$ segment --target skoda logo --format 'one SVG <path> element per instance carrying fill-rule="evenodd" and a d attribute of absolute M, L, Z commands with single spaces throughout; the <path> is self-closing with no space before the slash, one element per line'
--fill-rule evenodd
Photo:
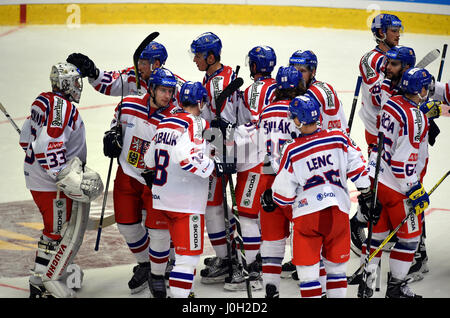
<path fill-rule="evenodd" d="M 323 194 L 321 193 L 320 192 L 317 196 L 317 200 L 320 201 L 324 200 L 323 199 Z"/>

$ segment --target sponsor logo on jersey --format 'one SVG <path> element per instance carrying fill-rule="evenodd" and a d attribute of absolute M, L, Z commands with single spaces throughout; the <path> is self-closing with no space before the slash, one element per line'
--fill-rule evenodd
<path fill-rule="evenodd" d="M 54 199 L 53 202 L 53 229 L 54 233 L 59 234 L 60 234 L 64 223 L 65 223 L 66 219 L 66 199 L 62 198 L 64 199 Z"/>
<path fill-rule="evenodd" d="M 335 128 L 340 129 L 341 127 L 341 121 L 339 120 L 333 120 L 328 122 L 328 129 L 337 129 Z"/>
<path fill-rule="evenodd" d="M 222 76 L 217 76 L 211 79 L 211 83 L 213 90 L 214 94 L 214 98 L 217 98 L 222 92 L 222 88 L 220 87 L 220 83 L 223 81 L 224 77 Z M 216 105 L 216 107 L 221 107 L 221 105 Z"/>
<path fill-rule="evenodd" d="M 369 78 L 373 77 L 376 75 L 374 71 L 372 69 L 368 60 L 369 60 L 370 54 L 371 56 L 370 51 L 369 53 L 363 56 L 362 60 L 362 64 L 366 72 L 366 77 Z"/>
<path fill-rule="evenodd" d="M 256 111 L 258 110 L 258 101 L 260 93 L 259 85 L 260 86 L 264 85 L 264 82 L 257 81 L 252 86 L 251 92 L 250 90 L 249 106 L 251 110 Z"/>
<path fill-rule="evenodd" d="M 414 115 L 414 123 L 416 127 L 416 132 L 414 137 L 414 141 L 420 144 L 423 127 L 423 119 L 420 110 L 416 108 L 412 108 L 412 110 L 415 114 Z"/>
<path fill-rule="evenodd" d="M 203 249 L 202 248 L 201 241 L 201 218 L 199 215 L 195 214 L 190 216 L 189 221 L 190 244 L 190 250 L 194 251 Z"/>
<path fill-rule="evenodd" d="M 58 149 L 62 148 L 63 144 L 62 140 L 61 142 L 49 142 L 47 149 L 47 151 L 54 150 L 54 149 Z"/>
<path fill-rule="evenodd" d="M 244 194 L 241 200 L 241 206 L 249 207 L 252 206 L 255 196 L 260 177 L 260 175 L 255 173 L 249 173 L 244 189 Z"/>
<path fill-rule="evenodd" d="M 413 153 L 409 156 L 408 161 L 412 161 L 414 162 L 418 160 L 418 155 L 417 153 Z"/>
<path fill-rule="evenodd" d="M 318 201 L 321 201 L 326 198 L 331 197 L 335 197 L 335 194 L 332 192 L 326 192 L 322 193 L 318 193 L 316 197 Z"/>
<path fill-rule="evenodd" d="M 62 99 L 57 97 L 56 99 L 56 103 L 54 104 L 53 113 L 53 119 L 51 123 L 51 126 L 54 127 L 59 127 L 61 128 L 63 124 L 62 115 L 62 109 L 63 103 L 64 103 Z"/>

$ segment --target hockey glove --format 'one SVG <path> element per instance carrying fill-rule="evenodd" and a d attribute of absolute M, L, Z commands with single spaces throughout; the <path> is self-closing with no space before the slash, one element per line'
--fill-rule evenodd
<path fill-rule="evenodd" d="M 229 131 L 237 126 L 235 125 L 237 124 L 233 124 L 221 118 L 216 118 L 211 121 L 210 126 L 213 128 L 219 128 L 223 135 L 223 136 L 227 136 L 227 130 Z"/>
<path fill-rule="evenodd" d="M 269 212 L 273 212 L 278 206 L 273 200 L 272 193 L 272 189 L 270 188 L 266 190 L 265 190 L 261 196 L 260 201 L 262 207 L 264 211 Z"/>
<path fill-rule="evenodd" d="M 214 161 L 215 169 L 215 173 L 217 177 L 221 177 L 224 175 L 229 175 L 233 174 L 237 172 L 236 167 L 236 163 L 234 162 L 230 163 L 224 162 L 222 162 L 216 155 L 213 160 Z"/>
<path fill-rule="evenodd" d="M 122 138 L 122 132 L 120 126 L 115 126 L 117 127 L 114 127 L 110 130 L 105 132 L 105 134 L 103 138 L 103 149 L 104 155 L 111 158 L 115 158 L 119 157 L 121 152 L 123 143 Z"/>
<path fill-rule="evenodd" d="M 146 169 L 141 175 L 144 179 L 146 183 L 146 184 L 150 189 L 151 191 L 153 183 L 156 174 L 155 170 L 152 170 Z"/>
<path fill-rule="evenodd" d="M 97 79 L 99 75 L 99 71 L 96 67 L 93 61 L 88 57 L 80 53 L 71 53 L 66 60 L 66 61 L 74 65 L 78 68 L 80 72 L 82 77 L 86 77 L 86 76 L 90 78 Z"/>
<path fill-rule="evenodd" d="M 423 212 L 425 211 L 429 204 L 429 197 L 423 186 L 419 181 L 418 183 L 409 190 L 406 194 L 409 198 L 409 202 L 412 206 L 415 211 L 416 215 L 418 215 Z"/>
<path fill-rule="evenodd" d="M 357 189 L 360 191 L 360 195 L 357 197 L 360 208 L 361 215 L 363 216 L 365 220 L 374 224 L 377 224 L 381 214 L 382 206 L 378 199 L 376 199 L 375 206 L 373 210 L 371 208 L 373 197 L 373 193 L 370 188 L 365 188 L 363 189 Z"/>
<path fill-rule="evenodd" d="M 437 118 L 442 115 L 442 109 L 441 105 L 443 103 L 440 101 L 430 100 L 420 105 L 420 109 L 429 119 L 433 119 Z"/>

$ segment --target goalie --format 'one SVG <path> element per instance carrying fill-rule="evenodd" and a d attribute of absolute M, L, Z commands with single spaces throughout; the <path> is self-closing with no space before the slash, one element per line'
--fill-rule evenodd
<path fill-rule="evenodd" d="M 24 166 L 26 184 L 42 216 L 44 227 L 39 241 L 33 270 L 29 279 L 30 287 L 30 298 L 75 297 L 75 291 L 67 286 L 67 267 L 71 264 L 81 245 L 88 221 L 90 202 L 100 195 L 104 188 L 99 174 L 86 167 L 86 141 L 84 124 L 78 111 L 72 102 L 79 103 L 82 89 L 82 81 L 79 71 L 74 65 L 67 63 L 59 63 L 52 66 L 50 77 L 52 92 L 42 92 L 31 105 L 31 114 L 24 123 L 20 137 L 20 144 L 26 152 Z"/>

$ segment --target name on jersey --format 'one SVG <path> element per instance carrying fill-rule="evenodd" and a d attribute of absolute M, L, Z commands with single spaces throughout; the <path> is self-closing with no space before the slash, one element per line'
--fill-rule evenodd
<path fill-rule="evenodd" d="M 290 126 L 291 123 L 282 119 L 278 124 L 276 121 L 265 121 L 263 127 L 264 131 L 265 129 L 265 134 L 268 134 L 273 132 L 275 133 L 280 132 L 284 134 L 289 134 L 291 133 Z"/>
<path fill-rule="evenodd" d="M 160 144 L 161 143 L 171 146 L 175 146 L 177 141 L 178 136 L 176 136 L 174 132 L 160 132 L 156 135 L 155 142 L 156 144 Z"/>
<path fill-rule="evenodd" d="M 319 169 L 328 165 L 333 165 L 330 158 L 331 156 L 331 154 L 327 154 L 329 155 L 324 155 L 317 157 L 311 159 L 306 162 L 309 171 L 311 171 Z"/>

